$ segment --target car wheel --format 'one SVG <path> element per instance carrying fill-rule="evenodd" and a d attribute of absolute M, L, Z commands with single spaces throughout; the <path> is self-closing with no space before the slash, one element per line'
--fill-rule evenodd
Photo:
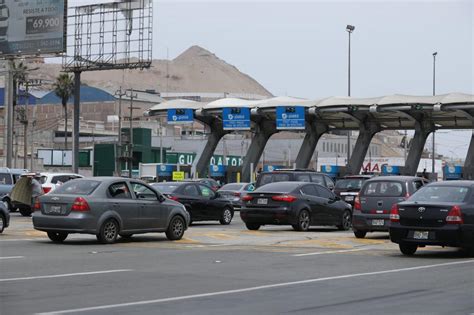
<path fill-rule="evenodd" d="M 219 220 L 222 225 L 229 225 L 231 222 L 233 217 L 233 213 L 231 209 L 226 207 L 223 211 L 221 215 L 221 219 Z"/>
<path fill-rule="evenodd" d="M 115 242 L 119 233 L 119 226 L 116 220 L 114 219 L 108 219 L 101 226 L 99 234 L 96 235 L 99 242 L 103 244 L 111 244 Z"/>
<path fill-rule="evenodd" d="M 12 212 L 12 208 L 11 204 L 8 199 L 4 199 L 3 201 L 2 199 L 2 202 L 8 211 Z"/>
<path fill-rule="evenodd" d="M 297 224 L 291 226 L 297 231 L 306 231 L 309 229 L 310 223 L 310 215 L 308 211 L 307 210 L 303 210 L 299 212 Z"/>
<path fill-rule="evenodd" d="M 400 250 L 404 255 L 409 256 L 410 256 L 414 255 L 417 250 L 418 246 L 417 245 L 401 243 L 399 245 Z"/>
<path fill-rule="evenodd" d="M 67 238 L 68 234 L 69 233 L 63 232 L 54 232 L 50 231 L 52 232 L 47 232 L 47 234 L 51 241 L 52 241 L 55 243 L 61 243 Z"/>
<path fill-rule="evenodd" d="M 248 230 L 259 230 L 260 226 L 261 226 L 260 224 L 252 223 L 246 223 L 246 226 Z"/>
<path fill-rule="evenodd" d="M 355 230 L 354 228 L 353 232 L 356 238 L 365 238 L 365 237 L 367 233 L 367 231 L 359 230 Z"/>
<path fill-rule="evenodd" d="M 345 210 L 342 216 L 341 223 L 341 224 L 336 227 L 339 228 L 337 229 L 346 231 L 350 229 L 352 225 L 352 216 L 350 211 L 346 210 L 346 212 Z"/>
<path fill-rule="evenodd" d="M 20 208 L 19 210 L 22 216 L 28 217 L 31 216 L 32 212 L 30 208 L 24 209 L 25 208 Z"/>
<path fill-rule="evenodd" d="M 180 216 L 174 216 L 170 222 L 170 223 L 166 232 L 166 235 L 169 240 L 179 240 L 183 237 L 185 229 L 185 223 L 184 219 Z"/>
<path fill-rule="evenodd" d="M 0 232 L 1 234 L 4 230 L 6 224 L 6 220 L 4 216 L 2 215 L 0 215 Z"/>

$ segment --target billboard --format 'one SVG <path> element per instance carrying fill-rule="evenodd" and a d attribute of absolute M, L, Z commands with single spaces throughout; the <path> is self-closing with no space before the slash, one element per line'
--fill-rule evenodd
<path fill-rule="evenodd" d="M 250 115 L 250 108 L 232 107 L 234 108 L 223 108 L 222 114 L 223 124 L 223 130 L 251 130 Z"/>
<path fill-rule="evenodd" d="M 194 114 L 192 109 L 169 109 L 167 112 L 167 120 L 168 124 L 192 124 L 194 120 Z"/>
<path fill-rule="evenodd" d="M 305 129 L 305 107 L 299 106 L 280 106 L 276 108 L 276 126 L 278 130 L 299 129 Z"/>
<path fill-rule="evenodd" d="M 0 56 L 9 55 L 22 55 L 41 54 L 58 53 L 65 52 L 66 48 L 66 42 L 64 30 L 67 24 L 66 19 L 67 0 L 18 0 L 12 1 L 0 0 Z"/>

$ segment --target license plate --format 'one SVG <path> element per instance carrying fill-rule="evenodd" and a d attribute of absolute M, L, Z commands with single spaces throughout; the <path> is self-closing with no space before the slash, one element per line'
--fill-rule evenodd
<path fill-rule="evenodd" d="M 423 240 L 427 240 L 429 235 L 429 232 L 427 231 L 414 231 L 413 237 L 414 239 Z"/>
<path fill-rule="evenodd" d="M 372 220 L 372 225 L 375 226 L 384 226 L 384 221 L 382 218 L 381 220 L 379 219 L 375 220 Z"/>
<path fill-rule="evenodd" d="M 346 201 L 352 202 L 354 200 L 354 196 L 346 196 L 345 198 L 345 202 Z"/>
<path fill-rule="evenodd" d="M 264 198 L 260 198 L 257 200 L 257 204 L 266 205 L 268 204 L 268 199 Z"/>
<path fill-rule="evenodd" d="M 61 206 L 51 206 L 49 209 L 48 213 L 55 214 L 60 214 L 61 212 Z"/>

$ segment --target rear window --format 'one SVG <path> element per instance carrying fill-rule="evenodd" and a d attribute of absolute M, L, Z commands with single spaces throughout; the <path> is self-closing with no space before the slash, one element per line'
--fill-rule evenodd
<path fill-rule="evenodd" d="M 274 182 L 290 181 L 290 176 L 289 174 L 281 173 L 274 173 L 272 174 L 263 174 L 261 179 L 259 183 L 259 186 L 261 186 Z"/>
<path fill-rule="evenodd" d="M 176 189 L 181 185 L 171 184 L 151 184 L 152 187 L 156 189 L 161 193 L 170 193 L 174 192 L 175 188 Z"/>
<path fill-rule="evenodd" d="M 336 182 L 335 187 L 337 189 L 348 189 L 348 190 L 352 189 L 356 190 L 360 190 L 364 180 L 362 179 L 341 179 Z"/>
<path fill-rule="evenodd" d="M 77 180 L 75 181 L 70 181 L 60 186 L 54 190 L 54 194 L 58 194 L 79 195 L 89 195 L 99 186 L 101 182 L 92 180 Z"/>
<path fill-rule="evenodd" d="M 286 182 L 284 183 L 271 183 L 267 185 L 258 188 L 254 191 L 255 193 L 262 192 L 268 192 L 272 193 L 274 192 L 283 193 L 287 193 L 291 192 L 297 187 L 301 184 L 297 183 L 290 183 Z"/>
<path fill-rule="evenodd" d="M 229 190 L 236 191 L 241 189 L 243 185 L 244 184 L 227 184 L 223 186 L 222 185 L 221 190 Z"/>
<path fill-rule="evenodd" d="M 378 196 L 393 197 L 397 197 L 402 196 L 404 192 L 402 183 L 398 182 L 388 181 L 374 181 L 367 184 L 364 188 L 362 195 L 367 196 Z"/>
<path fill-rule="evenodd" d="M 465 202 L 470 193 L 469 194 L 470 189 L 467 187 L 440 186 L 439 186 L 428 186 L 421 189 L 411 196 L 409 200 L 413 202 L 445 202 L 460 203 Z"/>
<path fill-rule="evenodd" d="M 0 173 L 0 184 L 7 185 L 11 185 L 12 183 L 12 179 L 10 174 L 8 173 Z"/>

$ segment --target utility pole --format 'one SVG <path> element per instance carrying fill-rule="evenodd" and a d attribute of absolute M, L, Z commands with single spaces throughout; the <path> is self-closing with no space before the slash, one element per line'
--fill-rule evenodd
<path fill-rule="evenodd" d="M 354 30 L 355 30 L 355 26 L 351 25 L 347 25 L 346 28 L 347 33 L 348 31 L 348 95 L 350 98 L 351 94 L 351 35 Z M 349 164 L 351 152 L 351 132 L 349 129 L 347 132 L 347 167 Z"/>
<path fill-rule="evenodd" d="M 28 90 L 29 85 L 28 78 L 26 78 L 25 87 L 25 91 L 26 97 L 25 104 L 24 119 L 23 123 L 24 127 L 24 137 L 23 142 L 24 140 L 23 153 L 23 168 L 27 170 L 27 145 L 28 121 L 28 115 L 29 95 L 29 88 Z M 32 151 L 31 154 L 33 154 Z"/>
<path fill-rule="evenodd" d="M 128 164 L 129 178 L 132 178 L 133 158 L 133 102 L 134 98 L 137 98 L 137 94 L 133 92 L 132 88 L 129 89 L 129 94 L 127 94 L 127 97 L 130 97 L 130 108 L 129 106 L 130 112 L 130 116 L 129 137 L 129 151 Z"/>
<path fill-rule="evenodd" d="M 10 168 L 12 167 L 13 147 L 14 120 L 13 95 L 13 58 L 8 58 L 6 64 L 6 74 L 7 72 L 5 83 L 6 86 L 5 91 L 6 118 L 6 128 L 5 132 L 6 138 L 6 167 Z"/>
<path fill-rule="evenodd" d="M 435 172 L 435 135 L 436 131 L 434 128 L 432 136 L 432 176 L 434 176 Z M 435 52 L 431 55 L 433 55 L 433 96 L 437 95 L 436 94 L 436 60 L 437 52 Z"/>
<path fill-rule="evenodd" d="M 74 97 L 73 120 L 73 132 L 72 165 L 72 169 L 73 173 L 78 173 L 79 169 L 79 151 L 80 129 L 80 96 L 81 74 L 80 70 L 73 73 L 75 82 L 74 85 Z"/>
<path fill-rule="evenodd" d="M 121 172 L 121 159 L 120 159 L 122 155 L 122 97 L 126 95 L 125 91 L 122 90 L 122 86 L 120 86 L 119 90 L 115 91 L 115 95 L 119 97 L 118 119 L 118 143 L 116 149 L 115 169 L 117 177 L 118 176 L 120 176 Z"/>

